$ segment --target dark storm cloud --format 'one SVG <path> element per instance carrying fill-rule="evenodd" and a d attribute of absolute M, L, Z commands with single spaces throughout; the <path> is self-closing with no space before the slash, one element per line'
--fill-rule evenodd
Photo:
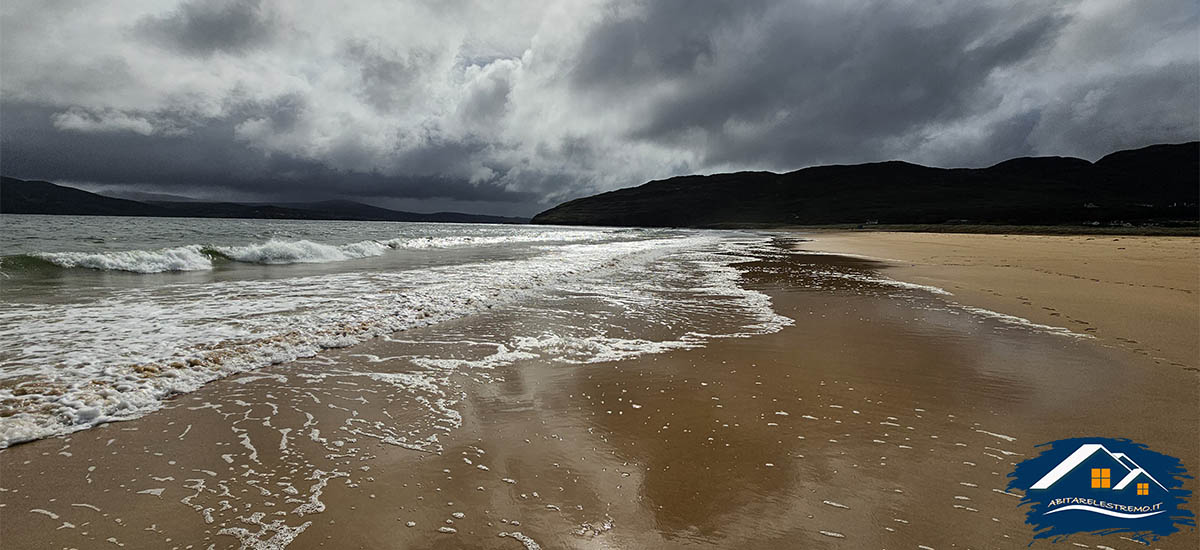
<path fill-rule="evenodd" d="M 1193 0 L 1029 2 L 615 0 L 541 5 L 386 0 L 341 6 L 299 0 L 131 5 L 121 11 L 98 4 L 67 6 L 13 0 L 2 5 L 0 111 L 4 172 L 17 176 L 111 184 L 140 184 L 179 194 L 235 194 L 287 198 L 372 197 L 393 204 L 469 204 L 496 211 L 532 213 L 552 202 L 680 174 L 748 169 L 789 170 L 813 164 L 897 159 L 944 166 L 980 166 L 1022 155 L 1071 155 L 1094 159 L 1115 149 L 1195 139 L 1200 131 L 1200 8 Z"/>
<path fill-rule="evenodd" d="M 275 31 L 272 21 L 264 12 L 260 1 L 255 0 L 242 2 L 214 2 L 193 0 L 180 4 L 176 10 L 164 16 L 146 16 L 138 21 L 134 29 L 137 34 L 155 44 L 193 55 L 209 55 L 217 52 L 236 53 L 264 44 L 271 39 Z"/>
<path fill-rule="evenodd" d="M 995 9 L 972 7 L 936 18 L 916 6 L 882 4 L 855 11 L 834 3 L 820 8 L 777 6 L 764 12 L 760 5 L 742 7 L 756 18 L 753 25 L 746 26 L 747 12 L 731 18 L 728 3 L 718 2 L 714 10 L 695 2 L 655 2 L 643 19 L 600 25 L 585 43 L 594 48 L 575 70 L 575 82 L 606 88 L 608 94 L 638 93 L 637 89 L 622 89 L 621 83 L 656 76 L 678 80 L 682 86 L 647 106 L 645 123 L 631 129 L 629 137 L 652 141 L 685 139 L 698 129 L 710 138 L 704 152 L 708 163 L 763 163 L 774 166 L 873 159 L 884 153 L 882 141 L 934 120 L 958 118 L 980 103 L 993 101 L 986 87 L 989 74 L 1025 58 L 1052 39 L 1067 21 L 1059 12 L 1038 13 L 1028 21 L 1011 22 Z M 697 29 L 754 40 L 754 35 L 766 37 L 749 52 L 713 51 L 713 46 L 696 38 Z M 686 12 L 687 25 L 658 24 Z M 739 124 L 756 128 L 748 136 L 729 129 Z M 713 58 L 717 55 L 739 55 L 733 62 Z M 684 55 L 680 44 L 698 45 Z M 627 72 L 614 75 L 614 64 Z M 646 59 L 640 68 L 633 59 Z"/>
<path fill-rule="evenodd" d="M 285 132 L 293 129 L 303 113 L 308 107 L 308 99 L 299 94 L 292 93 L 273 98 L 271 100 L 253 107 L 249 110 L 257 111 L 268 119 L 272 130 L 278 132 Z"/>
<path fill-rule="evenodd" d="M 610 91 L 635 87 L 650 82 L 693 75 L 701 65 L 711 62 L 715 52 L 713 41 L 715 32 L 735 28 L 746 23 L 748 19 L 761 17 L 768 3 L 760 0 L 747 0 L 743 2 L 730 2 L 707 0 L 662 0 L 643 4 L 647 12 L 631 18 L 612 12 L 589 32 L 583 41 L 577 65 L 570 75 L 574 84 L 585 89 L 598 87 Z"/>
<path fill-rule="evenodd" d="M 1200 72 L 1195 64 L 1180 64 L 1128 74 L 1114 79 L 1103 87 L 1084 87 L 1067 90 L 1069 100 L 1040 110 L 1038 123 L 1030 132 L 1031 139 L 1040 141 L 1047 150 L 1073 150 L 1081 152 L 1082 156 L 1094 158 L 1117 149 L 1135 148 L 1145 145 L 1147 136 L 1159 136 L 1163 140 L 1197 139 L 1196 120 L 1200 96 L 1186 94 L 1179 91 L 1200 92 Z"/>
<path fill-rule="evenodd" d="M 423 199 L 445 199 L 504 203 L 531 202 L 537 199 L 528 193 L 509 191 L 494 185 L 473 185 L 461 179 L 440 177 L 432 169 L 445 165 L 441 158 L 463 153 L 466 144 L 450 144 L 442 149 L 433 147 L 410 154 L 412 165 L 428 168 L 424 173 L 393 175 L 365 172 L 341 172 L 329 168 L 321 162 L 255 151 L 229 138 L 233 131 L 233 120 L 216 121 L 184 135 L 161 137 L 132 134 L 60 133 L 49 122 L 53 110 L 38 105 L 0 103 L 0 148 L 3 152 L 4 173 L 15 177 L 42 178 L 98 184 L 151 184 L 164 192 L 189 196 L 201 189 L 204 198 L 220 198 L 224 194 L 301 199 L 325 199 L 336 196 Z"/>

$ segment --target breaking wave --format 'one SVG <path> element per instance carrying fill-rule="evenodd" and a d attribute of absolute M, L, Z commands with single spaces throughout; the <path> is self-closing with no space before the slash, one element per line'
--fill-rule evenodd
<path fill-rule="evenodd" d="M 205 254 L 203 248 L 195 245 L 151 251 L 141 250 L 87 253 L 79 252 L 44 253 L 27 256 L 42 260 L 63 268 L 83 268 L 113 271 L 124 271 L 136 273 L 155 273 L 171 271 L 192 271 L 207 270 L 212 268 L 211 258 Z M 7 269 L 11 265 L 7 257 L 2 265 Z"/>
<path fill-rule="evenodd" d="M 264 243 L 242 246 L 220 247 L 212 247 L 206 250 L 228 259 L 239 262 L 267 264 L 328 263 L 382 255 L 390 247 L 386 244 L 374 241 L 365 241 L 336 246 L 317 243 L 305 240 L 291 241 L 273 239 Z"/>
<path fill-rule="evenodd" d="M 274 265 L 337 262 L 379 256 L 390 250 L 437 249 L 526 243 L 596 241 L 614 236 L 609 231 L 551 231 L 536 234 L 524 235 L 425 237 L 401 238 L 380 241 L 370 240 L 338 245 L 325 244 L 306 240 L 271 239 L 266 242 L 235 246 L 190 245 L 163 249 L 95 252 L 59 252 L 16 255 L 0 258 L 0 270 L 9 271 L 62 268 L 79 268 L 144 274 L 212 270 L 215 262 L 226 261 Z"/>
<path fill-rule="evenodd" d="M 423 249 L 450 248 L 470 246 L 483 246 L 495 244 L 507 244 L 512 243 L 594 241 L 614 238 L 614 231 L 575 231 L 548 231 L 535 234 L 518 235 L 471 236 L 421 237 L 389 240 L 382 243 L 394 249 Z"/>

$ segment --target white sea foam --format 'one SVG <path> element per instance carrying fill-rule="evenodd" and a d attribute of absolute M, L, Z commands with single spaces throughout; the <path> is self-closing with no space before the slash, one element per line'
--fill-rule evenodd
<path fill-rule="evenodd" d="M 34 255 L 59 266 L 69 268 L 83 268 L 140 273 L 155 273 L 173 271 L 196 271 L 212 269 L 211 259 L 204 254 L 201 247 L 197 245 L 187 246 L 150 251 L 140 250 L 89 253 L 77 252 L 44 253 Z"/>
<path fill-rule="evenodd" d="M 1067 328 L 1035 323 L 1027 319 L 972 306 L 960 306 L 965 310 L 976 315 L 993 319 L 1005 324 L 1022 327 L 1033 330 L 1057 335 L 1078 338 L 1095 338 L 1092 335 L 1083 333 L 1074 332 Z"/>
<path fill-rule="evenodd" d="M 234 261 L 269 264 L 318 263 L 334 262 L 381 255 L 390 248 L 385 244 L 374 241 L 364 241 L 341 245 L 331 245 L 318 243 L 306 240 L 290 241 L 272 239 L 264 243 L 241 246 L 219 246 L 211 248 Z"/>
<path fill-rule="evenodd" d="M 32 255 L 62 267 L 131 272 L 144 274 L 179 271 L 201 271 L 214 269 L 210 253 L 215 253 L 237 262 L 267 264 L 329 263 L 378 256 L 392 249 L 438 249 L 525 243 L 537 243 L 594 242 L 614 238 L 614 231 L 563 230 L 556 231 L 527 232 L 502 235 L 461 235 L 396 238 L 384 240 L 367 240 L 343 244 L 328 244 L 305 240 L 270 239 L 264 242 L 233 246 L 213 246 L 196 244 L 165 249 L 92 252 L 67 252 L 35 253 Z"/>
<path fill-rule="evenodd" d="M 832 252 L 815 250 L 801 249 L 794 250 L 798 254 L 814 256 L 832 256 L 880 262 L 901 263 L 906 263 L 902 260 L 878 257 L 853 253 L 841 252 Z"/>
<path fill-rule="evenodd" d="M 1016 440 L 1016 438 L 1007 435 L 1001 434 L 979 429 L 975 429 L 974 431 L 988 435 L 1011 442 Z M 1008 454 L 1008 452 L 1000 451 L 1004 454 Z"/>
<path fill-rule="evenodd" d="M 571 230 L 569 231 L 546 231 L 528 234 L 498 235 L 455 235 L 455 236 L 400 238 L 383 241 L 383 244 L 396 249 L 432 249 L 519 243 L 564 242 L 595 241 L 613 238 L 613 231 L 605 231 Z"/>
<path fill-rule="evenodd" d="M 576 243 L 549 247 L 533 257 L 390 271 L 346 272 L 279 279 L 239 279 L 118 289 L 102 299 L 86 303 L 0 304 L 0 347 L 21 369 L 0 368 L 0 377 L 37 378 L 38 385 L 0 388 L 0 397 L 19 412 L 0 419 L 0 446 L 81 429 L 104 422 L 134 418 L 160 407 L 163 397 L 194 390 L 215 379 L 314 354 L 322 349 L 348 346 L 376 336 L 465 316 L 504 304 L 535 303 L 552 290 L 557 296 L 543 306 L 555 311 L 557 301 L 584 297 L 610 304 L 613 327 L 629 321 L 673 330 L 662 339 L 648 340 L 597 331 L 595 323 L 568 324 L 550 334 L 516 334 L 512 342 L 496 342 L 496 352 L 479 360 L 433 357 L 412 361 L 429 368 L 493 367 L 536 356 L 586 363 L 699 346 L 709 339 L 772 332 L 792 321 L 773 312 L 768 296 L 741 288 L 739 272 L 731 265 L 749 258 L 735 253 L 748 245 L 728 241 L 728 236 L 692 235 L 598 243 Z M 226 256 L 264 262 L 374 254 L 387 248 L 373 241 L 327 248 L 290 243 L 221 250 Z M 430 407 L 453 428 L 457 412 L 437 394 L 429 396 Z M 415 445 L 399 436 L 383 434 L 389 443 Z M 430 384 L 417 378 L 396 383 Z"/>
<path fill-rule="evenodd" d="M 670 341 L 654 341 L 642 339 L 629 339 L 609 337 L 597 335 L 584 337 L 571 336 L 550 333 L 535 337 L 518 337 L 514 344 L 527 358 L 548 355 L 566 363 L 595 363 L 615 361 L 647 354 L 655 354 L 677 349 L 688 349 L 702 346 L 704 342 L 695 336 L 685 335 L 680 340 Z"/>
<path fill-rule="evenodd" d="M 939 287 L 906 282 L 893 279 L 860 273 L 824 270 L 819 272 L 819 275 L 826 277 L 838 278 L 908 290 L 919 290 L 939 295 L 950 296 L 954 294 Z"/>
<path fill-rule="evenodd" d="M 520 541 L 527 550 L 542 550 L 539 544 L 531 538 L 518 531 L 514 532 L 500 532 L 498 536 L 503 538 L 504 537 L 512 538 Z"/>
<path fill-rule="evenodd" d="M 313 522 L 307 521 L 297 526 L 289 526 L 281 519 L 276 519 L 268 523 L 262 522 L 266 515 L 262 512 L 256 512 L 247 517 L 237 518 L 245 524 L 258 527 L 256 532 L 243 527 L 227 527 L 219 530 L 218 534 L 231 536 L 237 538 L 240 543 L 240 549 L 250 550 L 269 549 L 280 549 L 285 548 L 309 527 Z"/>

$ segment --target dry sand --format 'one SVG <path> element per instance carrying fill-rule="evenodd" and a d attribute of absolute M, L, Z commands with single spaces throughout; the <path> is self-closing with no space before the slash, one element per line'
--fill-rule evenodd
<path fill-rule="evenodd" d="M 1026 328 L 969 313 L 940 296 L 887 284 L 873 275 L 883 265 L 832 256 L 777 256 L 745 266 L 747 283 L 772 295 L 776 310 L 797 322 L 773 335 L 718 340 L 705 347 L 598 364 L 566 364 L 527 359 L 493 369 L 460 368 L 450 375 L 462 421 L 435 411 L 438 404 L 411 379 L 413 365 L 393 357 L 416 355 L 455 334 L 493 334 L 536 321 L 513 309 L 425 328 L 218 382 L 170 402 L 166 410 L 135 420 L 0 451 L 0 532 L 6 548 L 174 548 L 239 547 L 239 540 L 291 541 L 289 548 L 669 548 L 1025 548 L 1031 539 L 1016 497 L 1004 491 L 1011 468 L 1049 440 L 1088 435 L 1132 438 L 1180 458 L 1195 471 L 1199 463 L 1196 373 L 1092 340 Z M 930 266 L 921 282 L 945 286 L 966 302 L 969 287 L 1028 297 L 1089 324 L 1102 338 L 1115 338 L 1121 314 L 1069 309 L 1069 300 L 994 283 L 931 277 Z M 870 239 L 820 235 L 808 248 L 863 242 L 859 253 L 902 258 L 910 248 L 865 248 Z M 1148 298 L 1196 283 L 1148 277 L 1128 290 Z M 1158 541 L 1158 548 L 1196 548 L 1195 529 Z M 1087 536 L 1071 542 L 1120 548 L 1142 547 L 1117 537 Z M 1151 337 L 1156 356 L 1187 358 L 1166 336 Z M 1017 243 L 987 265 L 1025 265 Z M 436 433 L 439 443 L 420 452 L 384 441 L 418 442 Z M 1143 272 L 1164 276 L 1179 266 L 1165 260 Z M 1095 286 L 1091 281 L 1064 277 L 1058 292 L 1080 285 Z M 1176 303 L 1167 310 L 1194 324 L 1194 291 L 1190 316 Z M 396 372 L 392 378 L 357 374 L 382 368 Z M 904 279 L 924 266 L 887 270 Z M 1185 254 L 1194 245 L 1166 241 Z M 840 272 L 854 277 L 815 276 L 817 272 Z M 977 291 L 1004 305 L 1008 298 Z M 1046 324 L 1067 324 L 1047 314 Z M 1062 547 L 1039 541 L 1033 548 Z"/>
<path fill-rule="evenodd" d="M 1195 369 L 1200 366 L 1200 238 L 1190 237 L 994 235 L 970 234 L 863 232 L 816 233 L 801 249 L 862 255 L 887 261 L 887 275 L 906 281 L 941 287 L 953 292 L 959 302 L 1029 319 L 1037 323 L 1062 326 L 1091 334 L 1105 343 L 1123 347 L 1167 365 Z"/>

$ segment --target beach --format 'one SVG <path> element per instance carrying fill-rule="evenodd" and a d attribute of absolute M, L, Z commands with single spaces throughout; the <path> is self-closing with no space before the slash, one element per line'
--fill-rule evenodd
<path fill-rule="evenodd" d="M 549 283 L 554 292 L 522 287 L 522 296 L 364 340 L 237 373 L 166 398 L 153 413 L 0 449 L 0 533 L 7 548 L 542 548 L 1025 548 L 1033 537 L 1006 476 L 1047 441 L 1084 436 L 1128 437 L 1200 468 L 1197 335 L 1200 270 L 1197 239 L 862 233 L 776 233 L 718 241 L 689 241 L 678 264 L 660 249 L 634 250 L 639 262 L 605 257 Z M 1139 542 L 1091 535 L 1069 539 L 1091 547 L 1140 548 Z M 1150 547 L 1195 548 L 1198 532 L 1186 529 Z"/>
<path fill-rule="evenodd" d="M 1200 550 L 1200 49 L 1200 1 L 1118 2 L 641 1 L 519 2 L 385 0 L 347 3 L 270 1 L 0 2 L 0 549 L 331 550 L 908 550 Z"/>
<path fill-rule="evenodd" d="M 946 288 L 961 302 L 1046 324 L 1065 327 L 1091 335 L 1107 345 L 1118 346 L 1162 364 L 1196 371 L 1200 354 L 1200 241 L 1192 237 L 1172 237 L 1081 235 L 1075 236 L 860 232 L 821 233 L 801 248 L 884 259 L 889 265 L 886 273 L 902 280 Z"/>

